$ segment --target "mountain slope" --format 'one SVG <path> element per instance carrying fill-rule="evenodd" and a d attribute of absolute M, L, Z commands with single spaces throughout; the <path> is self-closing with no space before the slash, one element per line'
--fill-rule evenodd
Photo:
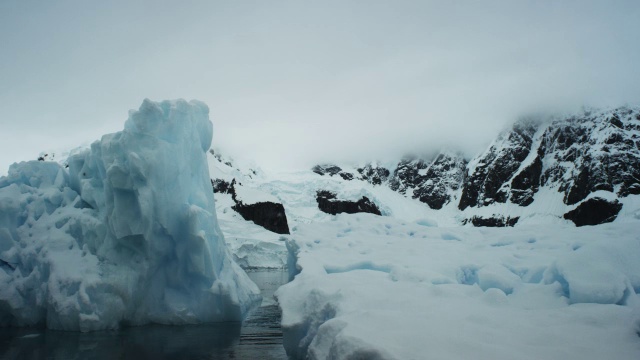
<path fill-rule="evenodd" d="M 601 219 L 612 222 L 620 209 L 618 202 L 636 202 L 625 198 L 640 194 L 640 112 L 638 108 L 622 107 L 608 110 L 586 110 L 578 115 L 550 118 L 530 118 L 519 121 L 498 135 L 484 152 L 468 161 L 459 154 L 449 151 L 442 151 L 435 156 L 407 157 L 388 169 L 381 168 L 375 163 L 359 168 L 353 179 L 387 187 L 408 197 L 420 200 L 432 209 L 438 210 L 456 205 L 462 222 L 483 223 L 471 219 L 515 219 L 515 222 L 493 221 L 496 225 L 515 224 L 521 216 L 547 215 L 558 219 L 583 204 L 588 217 L 600 210 L 615 211 L 614 215 Z M 351 174 L 336 165 L 324 165 L 313 169 L 316 173 L 327 176 Z M 597 206 L 587 204 L 592 198 L 598 198 Z M 584 222 L 578 218 L 576 223 Z"/>

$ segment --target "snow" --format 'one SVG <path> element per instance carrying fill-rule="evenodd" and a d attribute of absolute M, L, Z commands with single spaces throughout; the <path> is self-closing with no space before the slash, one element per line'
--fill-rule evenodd
<path fill-rule="evenodd" d="M 0 254 L 0 283 L 11 282 L 16 294 L 28 293 L 47 276 L 46 290 L 0 298 L 0 315 L 10 306 L 21 307 L 18 301 L 47 304 L 47 296 L 58 300 L 51 306 L 54 310 L 86 306 L 84 302 L 106 304 L 114 315 L 82 311 L 77 322 L 88 324 L 117 315 L 121 306 L 133 312 L 126 322 L 136 324 L 146 313 L 152 322 L 190 323 L 208 298 L 200 293 L 227 294 L 234 314 L 244 311 L 256 296 L 235 263 L 246 269 L 287 267 L 293 281 L 276 292 L 283 315 L 284 346 L 294 358 L 473 359 L 638 359 L 640 352 L 640 264 L 637 260 L 640 253 L 640 196 L 634 195 L 619 199 L 624 206 L 614 223 L 579 229 L 561 216 L 581 203 L 566 206 L 557 187 L 541 187 L 528 207 L 505 202 L 459 210 L 455 200 L 436 211 L 385 186 L 375 186 L 360 180 L 345 181 L 339 176 L 320 176 L 310 171 L 274 174 L 260 170 L 256 165 L 222 156 L 219 151 L 205 153 L 212 179 L 236 180 L 237 198 L 247 204 L 263 201 L 283 203 L 292 232 L 288 237 L 275 234 L 241 218 L 232 208 L 234 204 L 230 194 L 216 194 L 215 250 L 223 240 L 231 251 L 222 248 L 223 270 L 207 290 L 195 286 L 210 273 L 199 261 L 200 252 L 162 242 L 155 247 L 137 246 L 136 242 L 154 235 L 163 238 L 176 211 L 154 213 L 159 225 L 127 219 L 152 217 L 139 209 L 158 209 L 140 178 L 155 179 L 138 159 L 150 157 L 137 147 L 130 153 L 113 149 L 120 140 L 108 137 L 87 155 L 71 157 L 69 172 L 51 165 L 22 165 L 18 181 L 0 189 Z M 209 201 L 210 185 L 180 176 L 193 173 L 174 154 L 201 159 L 204 143 L 196 151 L 161 150 L 156 153 L 169 159 L 163 167 L 172 194 L 159 194 L 163 207 L 179 208 L 172 192 L 187 183 L 191 191 L 178 197 L 187 198 L 185 212 L 196 220 L 188 234 L 209 234 L 210 229 L 200 219 L 215 216 Z M 144 305 L 151 296 L 144 297 L 135 291 L 153 266 L 177 269 L 179 265 L 152 264 L 143 254 L 166 252 L 181 255 L 186 264 L 182 271 L 168 271 L 148 282 L 154 286 L 163 285 L 162 296 L 173 316 L 162 320 L 157 301 L 143 307 L 142 315 L 126 307 L 131 296 Z M 377 204 L 384 216 L 361 214 L 332 216 L 319 211 L 316 199 L 317 190 L 334 191 L 339 199 L 356 200 L 365 196 Z M 495 214 L 521 218 L 514 228 L 477 228 L 460 225 L 464 219 Z M 49 264 L 19 276 L 10 269 L 21 260 Z M 111 286 L 108 294 L 125 294 L 96 300 L 96 283 Z M 171 146 L 175 131 L 161 132 L 142 141 L 159 138 Z M 32 313 L 57 323 L 56 312 L 47 309 Z M 52 241 L 34 243 L 28 235 L 45 233 Z M 617 198 L 614 193 L 599 190 L 586 197 Z M 188 299 L 171 283 L 187 284 Z M 535 159 L 532 151 L 516 173 Z M 103 184 L 95 173 L 105 173 L 111 182 Z M 542 135 L 539 129 L 532 147 L 537 149 Z M 338 164 L 344 171 L 357 174 L 355 168 Z M 127 243 L 114 245 L 117 232 Z M 139 206 L 125 192 L 134 190 Z M 122 165 L 109 171 L 105 163 Z M 107 214 L 123 214 L 106 222 Z M 12 245 L 18 238 L 23 249 Z M 197 129 L 198 135 L 211 130 Z"/>
<path fill-rule="evenodd" d="M 287 252 L 284 241 L 285 237 L 267 230 L 249 221 L 244 220 L 241 215 L 230 208 L 235 205 L 230 194 L 216 194 L 216 209 L 218 216 L 219 224 L 228 247 L 236 263 L 240 265 L 243 269 L 285 269 L 287 262 Z"/>
<path fill-rule="evenodd" d="M 235 186 L 236 196 L 236 200 L 246 205 L 254 204 L 263 202 L 280 203 L 279 199 L 272 195 L 249 187 L 237 185 Z"/>
<path fill-rule="evenodd" d="M 293 272 L 299 272 L 292 281 L 276 292 L 283 314 L 282 323 L 288 355 L 304 358 L 367 358 L 400 359 L 442 358 L 451 359 L 487 358 L 496 359 L 637 359 L 640 352 L 640 339 L 636 333 L 640 325 L 640 263 L 636 260 L 640 252 L 640 237 L 636 234 L 640 222 L 632 221 L 580 228 L 565 224 L 518 226 L 514 228 L 428 227 L 416 222 L 367 214 L 335 215 L 333 221 L 298 225 L 287 242 Z"/>
<path fill-rule="evenodd" d="M 248 181 L 264 178 L 264 173 L 260 167 L 253 161 L 242 158 L 237 159 L 225 156 L 221 153 L 219 149 L 211 149 L 207 154 L 207 159 L 208 165 L 212 178 L 221 179 L 230 183 L 234 178 L 239 182 L 243 184 Z"/>
<path fill-rule="evenodd" d="M 521 162 L 519 168 L 515 171 L 510 179 L 503 184 L 501 188 L 506 191 L 511 190 L 507 188 L 509 188 L 517 176 L 528 167 L 532 165 L 538 156 L 538 151 L 542 143 L 543 137 L 549 126 L 540 126 L 536 132 L 532 135 L 533 142 L 530 148 L 531 149 L 528 154 L 526 158 Z"/>
<path fill-rule="evenodd" d="M 131 111 L 123 131 L 104 136 L 87 150 L 68 157 L 69 170 L 56 163 L 32 161 L 12 165 L 7 176 L 0 179 L 0 325 L 26 326 L 43 324 L 52 329 L 89 331 L 150 323 L 181 324 L 241 320 L 260 298 L 258 289 L 231 258 L 217 220 L 206 157 L 212 138 L 212 125 L 208 118 L 208 107 L 201 102 L 179 100 L 156 103 L 145 99 L 138 111 Z"/>
<path fill-rule="evenodd" d="M 380 209 L 383 215 L 413 221 L 423 219 L 432 223 L 444 225 L 453 225 L 458 222 L 455 217 L 457 210 L 455 206 L 442 210 L 433 210 L 426 205 L 392 190 L 386 186 L 373 185 L 365 181 L 356 180 L 346 181 L 337 176 L 320 176 L 310 171 L 304 172 L 282 173 L 273 174 L 266 172 L 264 178 L 257 180 L 243 182 L 244 186 L 258 189 L 262 192 L 277 196 L 278 202 L 282 203 L 286 210 L 290 227 L 300 224 L 331 221 L 332 215 L 321 212 L 318 207 L 316 196 L 318 190 L 326 190 L 336 193 L 338 199 L 356 201 L 365 196 L 375 203 Z"/>
<path fill-rule="evenodd" d="M 614 223 L 578 229 L 562 215 L 581 204 L 566 205 L 557 187 L 543 186 L 534 196 L 534 202 L 525 207 L 507 202 L 459 210 L 455 200 L 438 211 L 383 186 L 375 186 L 360 180 L 345 181 L 339 176 L 320 176 L 308 170 L 294 173 L 264 174 L 260 177 L 244 178 L 243 185 L 275 196 L 284 204 L 292 232 L 290 236 L 260 240 L 260 229 L 250 230 L 250 237 L 229 246 L 253 268 L 262 263 L 280 264 L 268 256 L 276 246 L 286 244 L 291 282 L 278 290 L 276 294 L 283 313 L 284 344 L 289 356 L 296 358 L 327 359 L 358 358 L 409 359 L 437 358 L 450 359 L 488 358 L 495 359 L 637 359 L 640 355 L 640 261 L 640 237 L 636 234 L 640 221 L 640 196 L 632 195 L 619 199 L 624 206 Z M 315 198 L 318 189 L 336 192 L 338 198 L 352 200 L 366 196 L 378 205 L 384 216 L 361 214 L 331 216 L 319 211 Z M 521 218 L 515 228 L 478 228 L 460 225 L 462 220 L 475 216 L 491 217 L 495 214 Z M 225 214 L 227 231 L 238 234 L 249 229 L 231 211 Z M 613 192 L 597 191 L 586 197 L 617 198 Z M 535 152 L 531 152 L 516 174 L 533 161 Z M 542 130 L 538 128 L 532 147 L 540 146 Z M 335 164 L 347 172 L 353 173 L 351 165 Z"/>

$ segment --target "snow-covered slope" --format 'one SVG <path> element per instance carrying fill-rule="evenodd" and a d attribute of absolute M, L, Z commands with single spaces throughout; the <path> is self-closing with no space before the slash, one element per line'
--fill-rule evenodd
<path fill-rule="evenodd" d="M 499 135 L 486 151 L 471 159 L 447 150 L 424 156 L 411 156 L 394 162 L 320 165 L 308 170 L 288 173 L 272 173 L 249 162 L 230 158 L 220 150 L 206 152 L 212 182 L 197 182 L 193 202 L 207 197 L 214 188 L 218 222 L 235 260 L 245 268 L 281 268 L 288 262 L 293 281 L 276 292 L 283 312 L 284 344 L 291 357 L 318 359 L 369 358 L 377 359 L 468 358 L 514 359 L 637 359 L 640 353 L 640 270 L 637 259 L 640 253 L 640 200 L 639 189 L 640 112 L 636 107 L 588 112 L 575 116 L 520 121 Z M 71 285 L 59 286 L 72 293 L 68 299 L 83 301 L 87 284 L 103 281 L 95 269 L 101 258 L 89 246 L 79 242 L 78 228 L 83 238 L 95 238 L 82 223 L 96 223 L 96 215 L 85 205 L 97 201 L 92 191 L 58 189 L 68 174 L 58 165 L 46 162 L 19 180 L 22 199 L 33 206 L 34 219 L 27 219 L 18 230 L 29 256 L 66 255 L 47 261 L 54 266 L 23 279 L 15 275 L 16 292 L 23 293 L 42 273 L 63 274 Z M 249 222 L 234 209 L 241 203 L 283 205 L 291 235 L 281 235 Z M 340 201 L 371 200 L 381 214 L 328 214 L 319 209 L 318 192 L 329 193 Z M 114 169 L 115 192 L 130 190 L 140 180 L 134 158 L 127 178 Z M 45 234 L 45 229 L 54 237 L 66 231 L 65 241 L 52 241 L 44 254 L 28 244 L 30 233 Z M 99 185 L 100 176 L 86 176 L 71 160 L 69 173 L 89 189 Z M 135 232 L 140 225 L 120 218 L 107 231 Z M 59 205 L 78 219 L 79 226 L 59 222 Z M 192 173 L 178 164 L 166 164 L 167 172 L 177 177 Z M 85 274 L 76 278 L 64 264 L 71 256 Z M 113 203 L 118 213 L 130 214 L 137 207 Z M 187 251 L 186 263 L 197 271 L 197 255 Z M 0 267 L 8 275 L 14 260 L 6 258 Z M 138 260 L 135 244 L 121 249 Z M 3 247 L 15 232 L 0 232 Z M 470 226 L 509 225 L 516 227 L 496 229 Z M 575 224 L 605 223 L 594 227 L 576 228 Z M 131 286 L 107 291 L 117 294 L 131 290 Z M 200 283 L 186 275 L 186 286 Z M 16 203 L 2 201 L 0 206 L 12 208 Z M 169 301 L 180 297 L 169 291 Z M 130 276 L 119 280 L 131 285 Z M 223 294 L 230 286 L 221 284 Z M 89 175 L 100 172 L 90 167 Z M 162 284 L 177 280 L 169 277 Z"/>
<path fill-rule="evenodd" d="M 486 151 L 469 160 L 460 153 L 448 150 L 420 156 L 408 156 L 397 161 L 363 163 L 359 165 L 347 164 L 318 165 L 312 169 L 290 173 L 274 173 L 262 169 L 252 161 L 232 158 L 219 149 L 208 151 L 207 156 L 211 179 L 221 198 L 228 196 L 231 183 L 235 180 L 240 200 L 248 202 L 267 202 L 283 205 L 290 230 L 299 224 L 329 221 L 333 217 L 318 208 L 317 191 L 331 191 L 338 199 L 356 201 L 365 197 L 375 203 L 383 215 L 410 221 L 420 219 L 424 222 L 441 226 L 528 224 L 560 224 L 571 223 L 564 214 L 573 214 L 579 223 L 601 213 L 615 215 L 592 219 L 595 223 L 612 220 L 623 222 L 640 217 L 640 209 L 638 197 L 640 158 L 640 111 L 636 108 L 619 108 L 610 110 L 591 110 L 574 116 L 522 120 L 499 135 Z M 261 232 L 251 222 L 237 216 L 233 201 L 221 208 L 233 215 L 222 229 L 228 239 L 245 239 L 232 245 L 236 249 L 251 247 L 260 251 L 255 245 L 269 239 L 268 261 L 264 266 L 273 267 L 287 255 L 279 235 L 249 231 L 256 236 L 236 236 L 243 226 Z M 243 266 L 260 268 L 260 263 L 248 259 Z M 66 163 L 62 155 L 54 159 Z"/>
<path fill-rule="evenodd" d="M 276 292 L 283 312 L 284 344 L 290 357 L 320 359 L 374 358 L 379 359 L 468 358 L 515 359 L 637 359 L 640 355 L 640 261 L 640 238 L 636 231 L 640 226 L 640 131 L 640 110 L 622 108 L 551 119 L 522 120 L 500 134 L 484 153 L 468 161 L 456 153 L 444 151 L 434 156 L 410 157 L 390 165 L 351 166 L 342 164 L 326 164 L 312 168 L 314 174 L 300 173 L 292 180 L 260 185 L 274 190 L 288 184 L 281 197 L 294 213 L 298 203 L 311 205 L 311 189 L 327 189 L 353 199 L 364 193 L 382 209 L 383 216 L 363 214 L 333 216 L 328 220 L 306 208 L 305 214 L 316 214 L 312 221 L 300 221 L 287 241 L 292 281 Z M 461 224 L 481 226 L 516 226 L 499 229 L 468 227 Z M 579 229 L 575 225 L 603 224 Z"/>
<path fill-rule="evenodd" d="M 461 153 L 445 150 L 425 156 L 408 156 L 396 162 L 354 164 L 326 164 L 316 166 L 309 170 L 290 173 L 271 173 L 250 162 L 232 159 L 219 150 L 208 154 L 211 176 L 223 190 L 235 179 L 245 189 L 253 189 L 252 197 L 268 199 L 284 206 L 290 230 L 301 224 L 330 221 L 334 217 L 321 211 L 317 199 L 318 191 L 328 191 L 336 194 L 337 199 L 356 201 L 365 197 L 376 204 L 383 216 L 441 226 L 457 226 L 461 225 L 492 226 L 545 224 L 599 223 L 615 219 L 615 224 L 640 219 L 640 196 L 636 195 L 640 180 L 640 131 L 640 111 L 636 108 L 620 108 L 611 110 L 589 111 L 573 116 L 522 120 L 500 134 L 487 150 L 470 160 L 465 159 Z M 244 236 L 244 243 L 233 244 L 232 248 L 251 247 L 261 252 L 257 245 L 265 237 L 271 239 L 268 252 L 276 251 L 281 260 L 287 255 L 278 235 L 266 234 L 251 240 Z M 234 231 L 242 228 L 242 217 L 235 217 Z M 260 267 L 259 263 L 250 260 L 246 267 Z M 227 231 L 228 239 L 239 238 Z M 278 262 L 269 261 L 270 267 Z M 230 206 L 226 211 L 234 213 Z"/>
<path fill-rule="evenodd" d="M 460 197 L 460 191 L 464 177 L 466 162 L 462 154 L 444 150 L 439 153 L 429 162 L 415 157 L 401 160 L 396 167 L 389 182 L 390 188 L 425 203 L 431 208 L 437 210 L 452 202 L 456 203 Z"/>
<path fill-rule="evenodd" d="M 295 276 L 292 282 L 281 287 L 276 294 L 283 312 L 284 344 L 290 357 L 318 359 L 559 359 L 637 359 L 640 354 L 640 261 L 640 238 L 637 233 L 640 221 L 578 228 L 570 224 L 548 225 L 544 227 L 523 225 L 513 228 L 431 227 L 427 224 L 365 214 L 337 215 L 332 222 L 299 225 L 287 243 L 291 256 L 290 268 Z"/>
<path fill-rule="evenodd" d="M 325 165 L 314 167 L 313 172 L 326 177 L 360 180 L 376 185 L 386 186 L 408 197 L 417 199 L 433 209 L 443 209 L 453 214 L 463 223 L 500 225 L 502 219 L 511 218 L 515 224 L 520 220 L 530 223 L 564 222 L 565 214 L 580 207 L 579 215 L 566 216 L 578 224 L 596 224 L 615 220 L 621 204 L 623 209 L 635 200 L 627 200 L 628 196 L 640 194 L 640 108 L 623 107 L 609 110 L 586 110 L 578 115 L 550 118 L 530 118 L 519 121 L 499 135 L 486 151 L 468 161 L 460 154 L 445 150 L 434 156 L 409 157 L 385 168 L 375 163 L 352 170 L 340 165 Z M 600 217 L 590 209 L 604 208 L 614 216 Z"/>

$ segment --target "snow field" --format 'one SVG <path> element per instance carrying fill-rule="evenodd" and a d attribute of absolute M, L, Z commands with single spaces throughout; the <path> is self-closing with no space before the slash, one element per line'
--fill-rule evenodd
<path fill-rule="evenodd" d="M 599 359 L 607 358 L 636 359 L 640 353 L 640 299 L 637 294 L 640 290 L 640 238 L 637 221 L 580 228 L 569 225 L 521 226 L 514 228 L 441 228 L 424 226 L 424 220 L 412 222 L 366 214 L 335 216 L 328 223 L 299 225 L 287 243 L 292 263 L 298 273 L 292 282 L 280 288 L 276 294 L 283 312 L 283 327 L 288 354 L 301 358 L 323 359 L 327 358 L 436 359 Z"/>

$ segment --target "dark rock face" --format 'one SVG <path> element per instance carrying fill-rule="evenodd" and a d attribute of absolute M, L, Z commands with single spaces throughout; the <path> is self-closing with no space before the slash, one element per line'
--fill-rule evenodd
<path fill-rule="evenodd" d="M 387 185 L 393 190 L 412 198 L 417 199 L 435 209 L 440 209 L 446 204 L 456 199 L 458 192 L 462 185 L 465 172 L 465 167 L 467 163 L 462 154 L 447 151 L 443 151 L 429 158 L 424 157 L 410 156 L 403 159 L 399 162 L 392 174 L 390 170 L 382 166 L 371 163 L 356 169 L 355 175 L 334 165 L 317 165 L 312 169 L 316 174 L 331 176 L 338 174 L 343 180 L 351 180 L 355 179 L 365 181 L 375 185 Z"/>
<path fill-rule="evenodd" d="M 389 181 L 389 187 L 393 190 L 420 200 L 422 202 L 427 204 L 431 209 L 441 209 L 445 204 L 449 203 L 460 188 L 464 179 L 465 169 L 467 163 L 462 154 L 443 151 L 431 159 L 426 159 L 414 157 L 409 157 L 402 160 L 398 165 Z"/>
<path fill-rule="evenodd" d="M 231 194 L 233 189 L 231 183 L 221 179 L 212 179 L 211 182 L 213 189 L 214 193 L 224 193 Z"/>
<path fill-rule="evenodd" d="M 390 174 L 389 170 L 383 167 L 375 165 L 369 164 L 357 170 L 361 179 L 370 183 L 374 185 L 380 185 L 388 179 Z"/>
<path fill-rule="evenodd" d="M 438 210 L 453 200 L 461 186 L 465 175 L 467 162 L 462 154 L 448 151 L 442 151 L 432 158 L 411 156 L 401 160 L 389 180 L 389 187 L 393 190 L 421 201 L 433 209 Z"/>
<path fill-rule="evenodd" d="M 331 176 L 338 175 L 343 179 L 349 181 L 355 179 L 366 181 L 374 185 L 380 185 L 386 182 L 390 175 L 390 171 L 383 167 L 373 164 L 368 164 L 360 168 L 357 168 L 353 173 L 345 170 L 336 165 L 330 164 L 323 164 L 321 165 L 317 165 L 312 168 L 313 172 L 322 176 Z"/>
<path fill-rule="evenodd" d="M 322 165 L 317 165 L 312 168 L 312 171 L 320 175 L 327 175 L 332 176 L 337 174 L 341 172 L 342 170 L 341 168 L 335 165 L 329 164 L 324 164 Z"/>
<path fill-rule="evenodd" d="M 250 221 L 270 231 L 280 234 L 290 234 L 288 223 L 283 204 L 270 202 L 260 202 L 252 204 L 245 204 L 237 199 L 235 190 L 236 180 L 234 179 L 229 183 L 221 179 L 211 180 L 214 193 L 230 193 L 235 204 L 232 209 L 239 213 L 245 220 Z"/>
<path fill-rule="evenodd" d="M 542 170 L 542 161 L 540 155 L 537 155 L 532 163 L 527 166 L 519 173 L 514 177 L 511 183 L 511 196 L 510 198 L 511 202 L 523 206 L 527 206 L 532 203 L 534 194 L 539 190 L 540 178 Z"/>
<path fill-rule="evenodd" d="M 634 112 L 625 108 L 619 108 L 607 114 L 595 114 L 587 113 L 579 117 L 574 117 L 554 122 L 546 131 L 541 148 L 546 154 L 545 162 L 549 164 L 542 178 L 542 185 L 551 186 L 555 185 L 565 194 L 564 201 L 567 205 L 575 204 L 584 199 L 591 193 L 598 190 L 617 191 L 617 195 L 621 197 L 640 193 L 640 155 L 635 139 L 638 134 L 638 124 L 634 117 Z"/>
<path fill-rule="evenodd" d="M 324 212 L 334 215 L 341 213 L 346 213 L 350 214 L 363 212 L 370 213 L 377 215 L 381 215 L 379 208 L 371 201 L 367 197 L 363 196 L 360 200 L 356 201 L 339 200 L 336 198 L 336 194 L 329 191 L 322 190 L 317 192 L 316 200 L 317 200 L 319 209 Z"/>
<path fill-rule="evenodd" d="M 586 111 L 581 115 L 553 120 L 546 123 L 527 121 L 518 123 L 510 130 L 504 132 L 484 154 L 472 162 L 468 176 L 465 180 L 459 208 L 479 207 L 508 201 L 526 207 L 533 202 L 535 193 L 543 186 L 556 189 L 564 194 L 563 203 L 573 205 L 585 199 L 592 193 L 599 190 L 614 192 L 620 197 L 640 193 L 640 153 L 638 146 L 640 127 L 637 120 L 639 111 L 623 107 L 614 110 L 595 112 Z"/>
<path fill-rule="evenodd" d="M 469 170 L 469 175 L 465 180 L 458 209 L 463 210 L 470 206 L 485 206 L 496 202 L 505 203 L 509 197 L 508 188 L 511 179 L 519 169 L 521 164 L 530 153 L 534 135 L 537 129 L 537 124 L 530 122 L 523 122 L 515 124 L 513 129 L 502 133 L 490 148 L 480 157 L 474 161 L 475 167 Z M 532 182 L 536 182 L 533 178 Z"/>
<path fill-rule="evenodd" d="M 389 182 L 389 187 L 393 190 L 403 194 L 411 193 L 415 189 L 422 183 L 425 181 L 420 173 L 426 170 L 429 166 L 428 160 L 426 161 L 414 156 L 410 156 L 401 160 L 398 164 Z"/>
<path fill-rule="evenodd" d="M 377 185 L 385 185 L 404 195 L 421 201 L 433 209 L 440 209 L 451 203 L 456 204 L 460 210 L 502 203 L 509 203 L 524 207 L 531 205 L 541 188 L 560 192 L 564 205 L 576 205 L 597 191 L 609 191 L 619 198 L 640 194 L 640 108 L 621 107 L 613 110 L 586 111 L 578 115 L 559 118 L 530 118 L 519 121 L 511 128 L 502 132 L 483 154 L 468 162 L 461 155 L 444 151 L 434 156 L 413 156 L 402 159 L 392 172 L 373 163 L 350 172 L 338 168 L 323 173 L 338 174 L 344 179 L 358 179 Z M 488 224 L 483 219 L 475 220 L 471 218 L 466 221 L 476 224 Z M 509 214 L 497 214 L 503 218 Z"/>
<path fill-rule="evenodd" d="M 344 171 L 339 167 L 335 165 L 329 164 L 325 164 L 323 165 L 317 165 L 312 168 L 313 172 L 322 176 L 328 175 L 329 176 L 339 175 L 343 179 L 349 181 L 354 179 L 354 175 L 348 172 Z"/>
<path fill-rule="evenodd" d="M 241 202 L 237 202 L 232 208 L 236 211 L 246 220 L 251 221 L 258 225 L 263 227 L 268 230 L 280 234 L 290 234 L 290 233 L 284 207 L 281 203 L 262 202 L 246 205 Z"/>
<path fill-rule="evenodd" d="M 507 217 L 499 216 L 494 214 L 494 216 L 489 218 L 485 218 L 477 216 L 472 217 L 471 219 L 467 219 L 463 221 L 463 224 L 471 223 L 477 227 L 508 227 L 506 226 L 513 227 L 518 221 L 520 217 Z"/>
<path fill-rule="evenodd" d="M 611 202 L 598 197 L 594 197 L 583 202 L 575 208 L 575 209 L 564 214 L 565 219 L 573 221 L 576 226 L 595 225 L 611 222 L 615 220 L 623 205 L 617 200 Z"/>
<path fill-rule="evenodd" d="M 428 205 L 431 209 L 440 209 L 452 200 L 453 194 L 457 192 L 462 185 L 467 163 L 461 154 L 457 154 L 441 152 L 434 160 L 426 170 L 425 174 L 420 179 L 420 184 L 413 190 L 413 197 Z"/>
<path fill-rule="evenodd" d="M 354 178 L 353 174 L 348 173 L 344 172 L 339 173 L 339 175 L 345 180 L 349 181 L 354 179 Z"/>

